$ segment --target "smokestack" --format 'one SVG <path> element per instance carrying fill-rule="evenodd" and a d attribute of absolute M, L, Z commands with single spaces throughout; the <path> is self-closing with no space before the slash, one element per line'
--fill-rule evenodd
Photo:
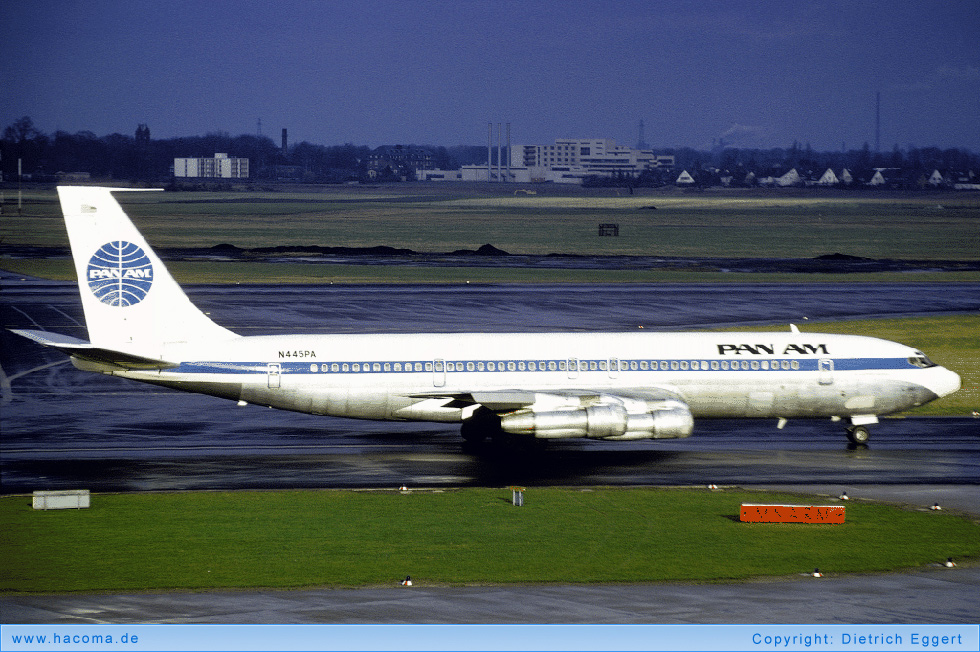
<path fill-rule="evenodd" d="M 492 122 L 488 122 L 488 160 L 487 164 L 488 170 L 488 182 L 492 180 Z"/>
<path fill-rule="evenodd" d="M 509 182 L 511 179 L 511 152 L 512 154 L 511 145 L 511 123 L 507 123 L 506 127 L 507 129 L 507 154 L 506 177 Z"/>
<path fill-rule="evenodd" d="M 502 165 L 501 156 L 501 123 L 498 123 L 497 154 L 497 171 L 498 181 L 503 181 L 501 174 Z"/>
<path fill-rule="evenodd" d="M 288 152 L 288 146 L 287 129 L 283 127 L 282 132 L 282 154 L 285 156 Z"/>

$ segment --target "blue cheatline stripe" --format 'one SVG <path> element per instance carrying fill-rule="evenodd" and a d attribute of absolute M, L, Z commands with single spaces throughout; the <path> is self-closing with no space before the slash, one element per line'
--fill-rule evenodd
<path fill-rule="evenodd" d="M 180 373 L 224 374 L 268 373 L 270 365 L 278 365 L 281 373 L 305 374 L 426 373 L 475 373 L 552 372 L 571 373 L 609 372 L 611 364 L 618 362 L 619 368 L 611 371 L 620 373 L 643 372 L 650 373 L 760 371 L 774 372 L 795 371 L 817 371 L 819 364 L 817 359 L 633 359 L 586 359 L 578 358 L 573 361 L 577 366 L 569 370 L 570 359 L 552 360 L 461 360 L 417 361 L 257 362 L 226 362 L 204 361 L 186 362 L 167 372 Z M 906 358 L 842 358 L 832 359 L 835 371 L 913 369 Z"/>

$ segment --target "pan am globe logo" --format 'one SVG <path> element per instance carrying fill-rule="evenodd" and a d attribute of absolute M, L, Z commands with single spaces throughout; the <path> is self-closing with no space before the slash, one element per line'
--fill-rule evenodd
<path fill-rule="evenodd" d="M 90 289 L 101 302 L 111 306 L 127 307 L 138 303 L 145 298 L 153 282 L 153 274 L 152 263 L 141 247 L 126 241 L 115 241 L 104 244 L 90 259 L 87 269 L 87 278 Z"/>

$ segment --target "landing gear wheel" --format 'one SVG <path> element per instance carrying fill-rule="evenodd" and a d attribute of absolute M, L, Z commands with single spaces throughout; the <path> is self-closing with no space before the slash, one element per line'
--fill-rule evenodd
<path fill-rule="evenodd" d="M 502 433 L 500 426 L 500 417 L 486 408 L 482 407 L 475 411 L 472 417 L 464 421 L 461 426 L 461 434 L 464 441 L 464 445 L 475 446 L 483 442 L 486 438 L 498 436 Z"/>
<path fill-rule="evenodd" d="M 485 440 L 489 434 L 487 429 L 481 426 L 483 424 L 476 423 L 471 420 L 467 420 L 462 423 L 461 430 L 462 437 L 466 443 L 473 444 L 477 444 Z"/>
<path fill-rule="evenodd" d="M 867 443 L 870 437 L 870 431 L 864 426 L 854 426 L 847 429 L 847 436 L 850 442 L 857 445 L 863 445 Z"/>

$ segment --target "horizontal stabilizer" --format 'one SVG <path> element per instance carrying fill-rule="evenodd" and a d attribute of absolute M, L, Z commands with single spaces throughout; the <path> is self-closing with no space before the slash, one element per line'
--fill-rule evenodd
<path fill-rule="evenodd" d="M 69 336 L 45 331 L 10 329 L 14 333 L 46 346 L 53 348 L 79 359 L 116 366 L 122 369 L 145 370 L 173 368 L 179 366 L 177 363 L 169 362 L 96 346 L 86 341 Z"/>

